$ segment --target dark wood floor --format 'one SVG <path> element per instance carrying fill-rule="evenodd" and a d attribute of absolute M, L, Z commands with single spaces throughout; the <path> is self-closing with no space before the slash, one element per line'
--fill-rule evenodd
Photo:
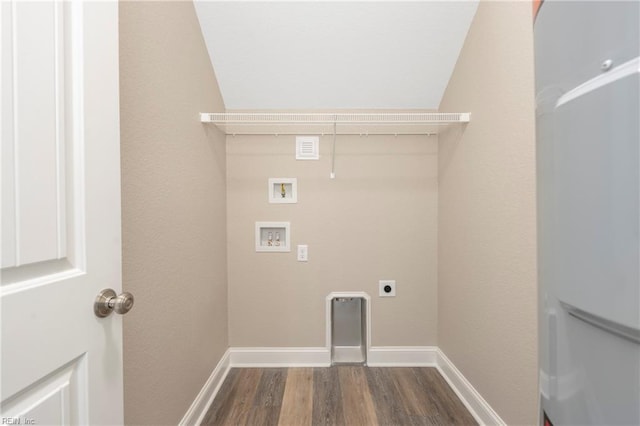
<path fill-rule="evenodd" d="M 436 369 L 412 367 L 402 368 L 373 368 L 357 366 L 339 366 L 326 368 L 232 368 L 203 420 L 203 425 L 281 425 L 292 426 L 315 425 L 347 425 L 362 426 L 385 425 L 477 425 L 475 421 Z"/>

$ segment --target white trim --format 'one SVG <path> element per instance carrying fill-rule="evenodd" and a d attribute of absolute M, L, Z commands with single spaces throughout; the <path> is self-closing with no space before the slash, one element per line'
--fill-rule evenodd
<path fill-rule="evenodd" d="M 60 2 L 56 2 L 54 6 L 54 64 L 55 121 L 56 181 L 56 226 L 57 248 L 57 259 L 61 259 L 65 257 L 66 253 L 66 221 L 64 205 L 62 201 L 63 196 L 63 182 L 65 182 L 65 168 L 63 164 L 64 129 L 65 125 L 60 121 L 64 119 L 64 57 L 65 53 L 64 42 L 64 32 L 63 11 L 64 3 Z"/>
<path fill-rule="evenodd" d="M 16 1 L 11 1 L 11 7 L 12 55 L 12 101 L 13 125 L 12 129 L 13 143 L 13 159 L 14 165 L 13 170 L 14 178 L 13 182 L 14 186 L 14 215 L 15 239 L 14 244 L 15 253 L 14 266 L 18 267 L 21 266 L 21 225 L 19 181 L 19 135 L 18 94 L 18 71 L 17 22 Z"/>
<path fill-rule="evenodd" d="M 179 426 L 186 425 L 197 425 L 201 424 L 204 417 L 212 403 L 227 375 L 230 369 L 230 349 L 227 349 L 201 390 L 179 423 Z"/>
<path fill-rule="evenodd" d="M 445 355 L 439 348 L 436 348 L 437 358 L 437 369 L 472 415 L 480 425 L 507 425 L 480 394 Z"/>
<path fill-rule="evenodd" d="M 60 272 L 48 274 L 6 285 L 0 287 L 0 297 L 5 297 L 20 292 L 32 289 L 41 286 L 60 281 L 72 279 L 86 274 L 86 271 L 76 268 L 71 269 L 66 269 Z"/>
<path fill-rule="evenodd" d="M 72 128 L 71 135 L 65 133 L 65 137 L 70 136 L 72 144 L 72 182 L 70 182 L 72 203 L 71 207 L 73 222 L 73 240 L 71 254 L 67 244 L 67 254 L 71 263 L 80 270 L 86 270 L 87 246 L 86 211 L 86 198 L 85 147 L 87 142 L 85 136 L 85 95 L 84 44 L 85 34 L 83 17 L 85 16 L 83 1 L 71 1 L 71 72 L 72 76 L 71 99 Z M 69 198 L 69 190 L 65 194 Z"/>
<path fill-rule="evenodd" d="M 325 301 L 325 340 L 326 350 L 329 354 L 329 364 L 331 361 L 331 353 L 332 331 L 331 314 L 332 310 L 331 301 L 335 298 L 347 298 L 351 297 L 356 298 L 361 298 L 365 299 L 366 311 L 365 317 L 366 327 L 366 352 L 367 360 L 369 360 L 371 345 L 371 297 L 366 292 L 360 291 L 356 291 L 352 292 L 332 292 L 327 295 Z"/>
<path fill-rule="evenodd" d="M 228 349 L 179 424 L 184 425 L 200 424 L 226 377 L 230 368 L 235 367 L 245 368 L 258 367 L 328 367 L 331 363 L 331 355 L 330 348 L 316 347 L 237 347 Z M 495 425 L 506 426 L 506 424 L 487 402 L 437 346 L 387 346 L 383 347 L 368 347 L 368 367 L 436 367 L 440 373 L 470 413 L 480 425 Z M 352 293 L 334 293 L 338 294 L 354 294 Z"/>
<path fill-rule="evenodd" d="M 416 366 L 437 367 L 437 347 L 431 346 L 388 346 L 386 347 L 370 347 L 369 354 L 367 361 L 367 365 L 373 367 L 401 367 Z"/>
<path fill-rule="evenodd" d="M 232 367 L 326 367 L 330 366 L 330 350 L 323 347 L 239 347 L 235 348 L 230 348 L 230 363 Z"/>
<path fill-rule="evenodd" d="M 331 365 L 331 348 L 315 347 L 237 347 L 230 349 L 230 366 L 235 367 L 325 367 Z M 414 366 L 422 366 L 437 367 L 437 347 L 429 346 L 419 346 L 399 347 L 369 347 L 368 366 L 377 367 L 386 366 L 391 367 Z"/>

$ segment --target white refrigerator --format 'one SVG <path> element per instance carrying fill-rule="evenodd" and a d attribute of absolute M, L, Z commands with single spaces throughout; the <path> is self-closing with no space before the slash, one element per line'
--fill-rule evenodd
<path fill-rule="evenodd" d="M 640 30 L 640 1 L 575 1 L 545 0 L 539 9 L 534 24 L 538 197 L 539 295 L 539 380 L 541 425 L 640 425 Z"/>

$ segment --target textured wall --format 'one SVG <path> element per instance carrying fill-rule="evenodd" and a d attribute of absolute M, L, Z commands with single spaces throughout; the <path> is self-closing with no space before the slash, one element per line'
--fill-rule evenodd
<path fill-rule="evenodd" d="M 136 296 L 136 306 L 124 319 L 125 421 L 129 424 L 177 424 L 189 407 L 228 346 L 227 327 L 225 136 L 198 121 L 199 111 L 223 111 L 224 107 L 191 2 L 120 2 L 120 53 L 123 238 L 123 288 Z"/>
<path fill-rule="evenodd" d="M 440 107 L 441 111 L 471 111 L 473 119 L 462 133 L 454 128 L 440 136 L 439 161 L 440 175 L 438 277 L 439 316 L 438 321 L 439 346 L 508 424 L 535 424 L 537 413 L 536 266 L 534 98 L 531 5 L 527 2 L 499 2 L 483 1 L 480 5 Z"/>
<path fill-rule="evenodd" d="M 295 161 L 295 136 L 239 136 L 227 138 L 230 346 L 325 346 L 325 296 L 333 291 L 366 291 L 372 298 L 372 345 L 435 345 L 437 330 L 436 258 L 437 242 L 437 141 L 423 136 L 348 136 L 339 136 L 337 141 L 336 180 L 329 180 L 331 136 L 321 138 L 321 159 L 317 161 Z M 289 253 L 255 253 L 254 226 L 255 221 L 291 221 L 293 251 Z M 298 177 L 298 204 L 268 204 L 267 183 L 269 177 Z M 398 287 L 396 298 L 378 298 L 379 279 L 396 279 Z M 296 244 L 309 244 L 309 263 L 297 263 L 295 249 Z"/>

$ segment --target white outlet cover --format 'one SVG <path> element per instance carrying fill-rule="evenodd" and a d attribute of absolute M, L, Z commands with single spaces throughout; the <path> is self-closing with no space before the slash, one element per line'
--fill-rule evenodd
<path fill-rule="evenodd" d="M 396 295 L 396 281 L 394 280 L 380 280 L 379 283 L 379 296 L 382 297 L 395 297 Z M 387 285 L 391 287 L 391 291 L 387 293 L 384 289 Z"/>
<path fill-rule="evenodd" d="M 301 262 L 307 262 L 308 260 L 308 245 L 298 245 L 297 248 L 297 260 Z"/>

